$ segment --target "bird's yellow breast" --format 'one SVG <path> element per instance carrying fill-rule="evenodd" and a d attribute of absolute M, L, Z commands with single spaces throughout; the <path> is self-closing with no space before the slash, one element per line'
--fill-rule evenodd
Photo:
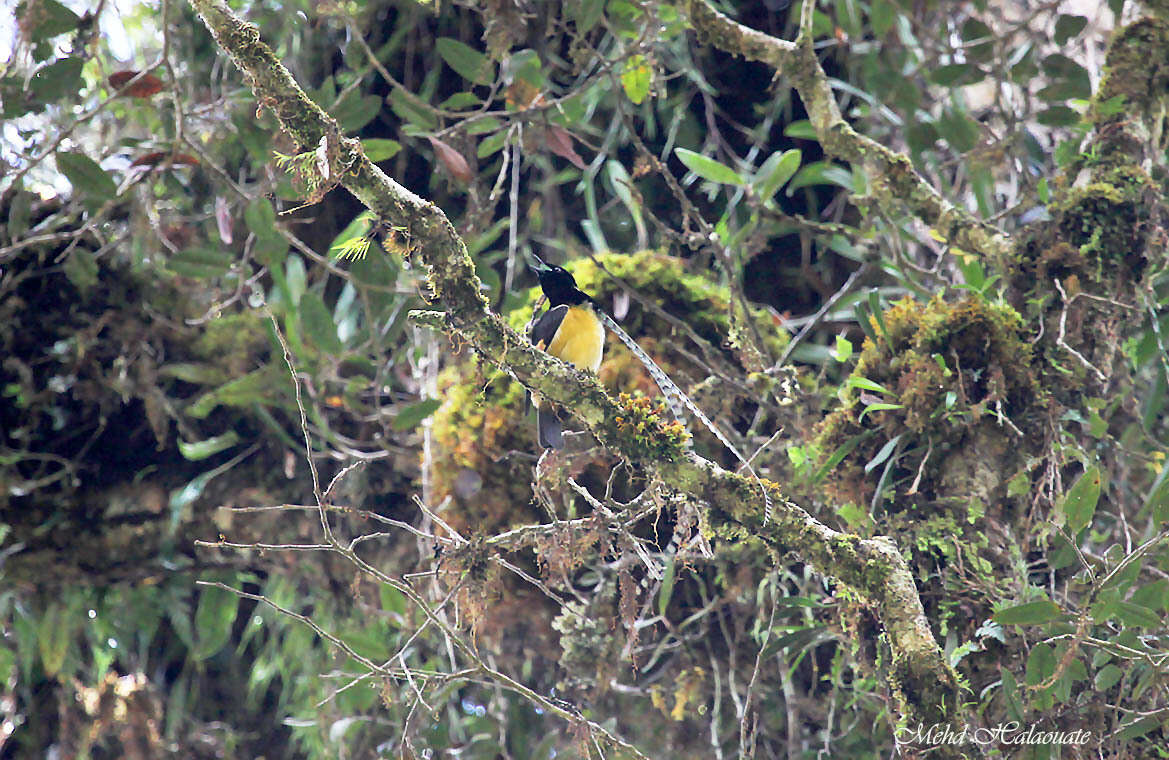
<path fill-rule="evenodd" d="M 597 373 L 602 360 L 605 335 L 604 327 L 593 312 L 590 305 L 570 307 L 546 351 L 551 354 L 580 368 L 585 368 Z"/>

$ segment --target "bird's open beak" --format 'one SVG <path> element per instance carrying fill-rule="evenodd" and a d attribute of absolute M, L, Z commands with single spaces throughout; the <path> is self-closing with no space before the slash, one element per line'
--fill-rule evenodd
<path fill-rule="evenodd" d="M 544 262 L 539 256 L 529 251 L 525 251 L 526 258 L 529 266 L 536 273 L 551 271 L 551 267 Z"/>

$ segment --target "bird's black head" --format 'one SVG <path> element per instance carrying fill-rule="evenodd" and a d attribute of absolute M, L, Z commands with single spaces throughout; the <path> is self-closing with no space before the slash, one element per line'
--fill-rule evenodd
<path fill-rule="evenodd" d="M 537 275 L 542 291 L 552 306 L 557 306 L 562 304 L 577 305 L 591 301 L 590 297 L 578 288 L 572 275 L 565 269 L 561 267 L 547 264 L 534 255 L 530 255 L 530 265 Z"/>

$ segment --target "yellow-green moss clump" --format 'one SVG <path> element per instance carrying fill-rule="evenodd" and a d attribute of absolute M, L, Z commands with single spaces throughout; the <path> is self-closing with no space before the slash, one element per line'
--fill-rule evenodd
<path fill-rule="evenodd" d="M 533 421 L 525 414 L 523 387 L 504 375 L 479 364 L 469 355 L 440 374 L 439 395 L 444 401 L 433 422 L 432 482 L 437 500 L 452 497 L 445 516 L 457 528 L 467 526 L 487 532 L 539 519 L 540 515 L 531 504 L 532 465 L 539 454 Z M 629 255 L 610 253 L 597 256 L 598 263 L 703 338 L 717 361 L 737 365 L 733 352 L 724 344 L 729 326 L 729 290 L 685 270 L 685 261 L 649 250 Z M 687 433 L 652 409 L 662 394 L 639 362 L 616 338 L 609 336 L 599 378 L 612 395 L 629 394 L 625 403 L 631 412 L 613 423 L 616 433 L 634 436 L 651 425 L 664 425 L 663 431 L 677 433 L 668 451 L 646 452 L 670 457 L 680 451 Z M 685 391 L 709 374 L 672 347 L 678 345 L 695 355 L 704 353 L 677 327 L 633 301 L 619 323 Z M 567 263 L 579 286 L 610 314 L 622 287 L 591 260 L 582 259 Z M 789 336 L 775 327 L 762 308 L 752 315 L 766 348 L 775 358 L 786 345 Z M 719 386 L 696 398 L 711 416 L 730 411 L 738 397 Z M 527 303 L 509 314 L 510 326 L 524 332 L 541 291 L 534 287 L 527 292 Z M 566 430 L 580 429 L 566 416 Z M 582 460 L 573 464 L 578 471 L 588 465 Z"/>
<path fill-rule="evenodd" d="M 895 303 L 872 323 L 878 340 L 867 339 L 841 407 L 826 418 L 817 432 L 816 447 L 824 461 L 848 442 L 867 434 L 828 474 L 830 487 L 839 498 L 865 504 L 877 479 L 862 468 L 894 437 L 901 436 L 902 449 L 934 444 L 938 449 L 959 445 L 967 431 L 989 418 L 1003 425 L 1017 416 L 1031 413 L 1040 392 L 1032 366 L 1032 346 L 1023 337 L 1023 321 L 1011 307 L 972 297 L 952 305 L 937 297 L 925 305 L 908 298 Z M 928 492 L 935 474 L 926 469 L 918 492 Z M 874 390 L 871 382 L 881 386 L 886 392 Z"/>

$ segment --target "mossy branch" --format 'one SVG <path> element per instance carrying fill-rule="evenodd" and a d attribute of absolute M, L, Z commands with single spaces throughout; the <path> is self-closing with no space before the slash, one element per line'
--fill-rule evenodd
<path fill-rule="evenodd" d="M 804 104 L 819 141 L 827 153 L 848 162 L 867 175 L 878 203 L 892 212 L 899 212 L 900 205 L 929 225 L 946 240 L 966 251 L 980 254 L 995 262 L 1001 261 L 1011 247 L 1008 238 L 945 199 L 914 169 L 910 159 L 858 133 L 843 119 L 827 77 L 817 58 L 810 32 L 812 2 L 806 0 L 797 42 L 778 39 L 735 22 L 709 5 L 708 0 L 685 0 L 690 20 L 701 40 L 732 54 L 769 64 L 792 83 Z"/>
<path fill-rule="evenodd" d="M 572 411 L 604 445 L 630 461 L 656 472 L 661 480 L 707 504 L 709 524 L 716 530 L 744 531 L 765 541 L 778 552 L 794 552 L 822 573 L 849 585 L 872 603 L 883 621 L 894 656 L 892 680 L 901 699 L 900 712 L 906 720 L 930 723 L 954 721 L 959 716 L 957 680 L 932 635 L 908 567 L 890 540 L 878 538 L 866 540 L 830 529 L 783 496 L 774 484 L 766 483 L 775 507 L 772 520 L 764 522 L 764 501 L 757 484 L 694 454 L 684 445 L 685 435 L 663 420 L 651 420 L 635 400 L 615 400 L 607 394 L 594 375 L 579 372 L 534 347 L 489 310 L 465 246 L 442 210 L 400 186 L 364 157 L 356 140 L 340 139 L 340 165 L 349 167 L 341 183 L 385 222 L 404 230 L 410 255 L 427 269 L 432 296 L 446 310 L 413 312 L 414 322 L 455 334 L 529 388 Z M 250 80 L 260 102 L 274 111 L 282 126 L 303 146 L 315 145 L 324 136 L 338 133 L 336 122 L 310 101 L 260 38 L 255 27 L 242 21 L 220 0 L 190 0 L 212 34 Z M 658 423 L 633 426 L 626 421 L 634 418 Z"/>

